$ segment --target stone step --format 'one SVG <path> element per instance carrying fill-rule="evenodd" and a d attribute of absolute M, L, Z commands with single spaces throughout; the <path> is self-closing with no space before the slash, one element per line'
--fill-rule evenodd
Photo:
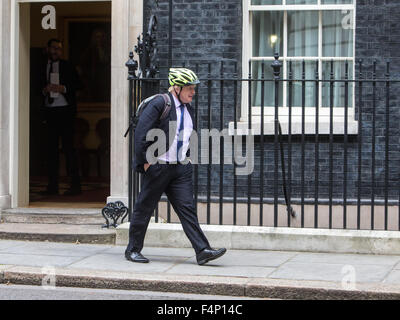
<path fill-rule="evenodd" d="M 106 244 L 115 244 L 116 234 L 115 228 L 105 229 L 98 225 L 78 225 L 56 224 L 47 224 L 41 223 L 37 224 L 29 223 L 0 223 L 0 239 L 7 240 L 34 241 L 62 242 L 69 243 Z"/>
<path fill-rule="evenodd" d="M 3 210 L 0 214 L 1 221 L 5 223 L 18 223 L 41 224 L 58 224 L 81 225 L 102 225 L 106 223 L 101 213 L 101 209 L 88 209 L 66 208 L 18 208 L 16 209 L 11 209 Z"/>

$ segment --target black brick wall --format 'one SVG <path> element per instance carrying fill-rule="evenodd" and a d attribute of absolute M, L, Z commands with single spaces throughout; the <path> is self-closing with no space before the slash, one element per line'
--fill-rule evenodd
<path fill-rule="evenodd" d="M 194 66 L 197 63 L 201 63 L 214 62 L 224 60 L 241 60 L 242 26 L 242 1 L 238 0 L 227 0 L 223 1 L 211 0 L 173 0 L 173 64 L 177 66 L 185 64 Z M 159 26 L 157 34 L 160 53 L 159 56 L 160 66 L 167 66 L 168 62 L 168 48 L 169 0 L 160 0 L 157 7 L 154 1 L 147 1 L 144 10 L 145 21 L 147 22 L 151 14 L 156 14 L 159 22 Z M 161 76 L 165 74 L 166 69 L 161 69 Z"/>
<path fill-rule="evenodd" d="M 241 75 L 242 35 L 242 1 L 238 0 L 174 0 L 173 47 L 174 66 L 184 65 L 194 69 L 199 62 L 199 74 L 203 79 L 207 74 L 207 63 L 211 63 L 212 76 L 217 76 L 220 71 L 220 62 L 224 61 L 225 76 L 231 76 L 234 72 L 235 61 Z M 358 0 L 357 4 L 356 25 L 356 61 L 363 59 L 363 77 L 372 78 L 372 63 L 376 58 L 378 66 L 378 78 L 383 78 L 385 71 L 385 62 L 391 60 L 390 76 L 399 78 L 400 64 L 400 2 L 396 0 Z M 389 194 L 391 199 L 398 199 L 400 173 L 400 131 L 399 127 L 400 115 L 399 100 L 400 84 L 393 84 L 390 90 L 390 187 Z M 371 84 L 365 84 L 363 93 L 362 152 L 362 198 L 369 198 L 371 189 L 372 93 Z M 385 109 L 385 84 L 377 84 L 376 133 L 376 197 L 382 199 L 384 192 Z M 168 57 L 168 1 L 162 0 L 157 9 L 154 1 L 148 1 L 145 7 L 145 22 L 151 13 L 156 14 L 159 20 L 158 38 L 159 50 L 160 77 L 166 77 Z M 358 155 L 358 136 L 349 137 L 348 159 L 348 198 L 357 198 Z M 333 197 L 338 199 L 342 198 L 343 176 L 343 137 L 335 136 L 333 157 L 334 161 Z M 319 194 L 320 198 L 328 198 L 329 158 L 329 148 L 328 137 L 321 137 L 320 150 L 320 161 Z M 266 137 L 264 160 L 264 173 L 265 197 L 269 198 L 273 197 L 274 157 L 273 138 Z M 315 185 L 314 172 L 314 136 L 306 138 L 305 198 L 313 198 Z M 301 189 L 300 180 L 301 167 L 300 162 L 301 149 L 299 137 L 294 137 L 292 167 L 293 198 L 299 198 Z M 224 128 L 233 120 L 233 82 L 226 82 L 224 93 Z M 220 118 L 220 82 L 214 82 L 212 92 L 212 127 L 219 128 Z M 199 120 L 200 128 L 206 128 L 208 111 L 207 90 L 204 84 L 199 89 Z M 260 144 L 256 142 L 255 159 L 255 171 L 252 176 L 251 195 L 257 197 L 259 193 Z M 226 165 L 224 169 L 224 195 L 231 197 L 233 193 L 233 167 Z M 211 187 L 212 195 L 218 196 L 220 174 L 219 165 L 213 165 L 211 173 L 212 180 Z M 199 166 L 199 195 L 204 195 L 207 190 L 207 166 Z M 238 176 L 238 196 L 247 197 L 247 177 Z M 358 90 L 356 90 L 356 119 L 358 119 Z M 355 73 L 358 75 L 358 65 Z M 240 95 L 240 85 L 238 91 Z"/>

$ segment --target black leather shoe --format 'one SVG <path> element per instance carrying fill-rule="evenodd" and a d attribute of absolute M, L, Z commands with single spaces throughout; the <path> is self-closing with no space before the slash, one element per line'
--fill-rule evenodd
<path fill-rule="evenodd" d="M 130 252 L 125 252 L 125 256 L 128 261 L 130 261 L 140 263 L 149 263 L 149 259 L 145 258 L 142 254 L 137 252 L 133 252 L 129 253 Z"/>
<path fill-rule="evenodd" d="M 224 248 L 220 248 L 222 249 L 205 249 L 198 254 L 196 255 L 197 261 L 197 262 L 199 265 L 203 265 L 208 262 L 212 260 L 216 259 L 222 256 L 226 253 L 227 250 Z"/>

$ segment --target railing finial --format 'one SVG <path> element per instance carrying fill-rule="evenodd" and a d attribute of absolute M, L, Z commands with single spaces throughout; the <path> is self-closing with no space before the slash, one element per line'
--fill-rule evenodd
<path fill-rule="evenodd" d="M 279 54 L 277 53 L 275 53 L 274 56 L 275 59 L 271 65 L 272 66 L 275 80 L 280 78 L 280 74 L 282 66 L 282 62 L 280 61 L 279 60 Z"/>
<path fill-rule="evenodd" d="M 136 72 L 138 68 L 138 62 L 133 59 L 134 57 L 134 55 L 132 51 L 131 51 L 129 55 L 129 59 L 126 64 L 127 69 L 128 67 L 128 71 L 129 77 L 128 75 L 128 80 L 132 80 L 136 78 Z"/>

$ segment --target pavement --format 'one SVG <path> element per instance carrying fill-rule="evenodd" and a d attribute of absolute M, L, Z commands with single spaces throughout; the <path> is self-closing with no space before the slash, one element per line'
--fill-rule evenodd
<path fill-rule="evenodd" d="M 173 248 L 145 247 L 142 253 L 152 261 L 148 264 L 137 264 L 124 260 L 124 246 L 92 244 L 72 244 L 45 242 L 30 242 L 7 240 L 0 240 L 0 284 L 67 287 L 165 292 L 277 299 L 400 299 L 400 255 L 376 255 L 294 252 L 251 250 L 230 250 L 222 257 L 203 266 L 197 265 L 194 250 L 187 248 Z"/>

